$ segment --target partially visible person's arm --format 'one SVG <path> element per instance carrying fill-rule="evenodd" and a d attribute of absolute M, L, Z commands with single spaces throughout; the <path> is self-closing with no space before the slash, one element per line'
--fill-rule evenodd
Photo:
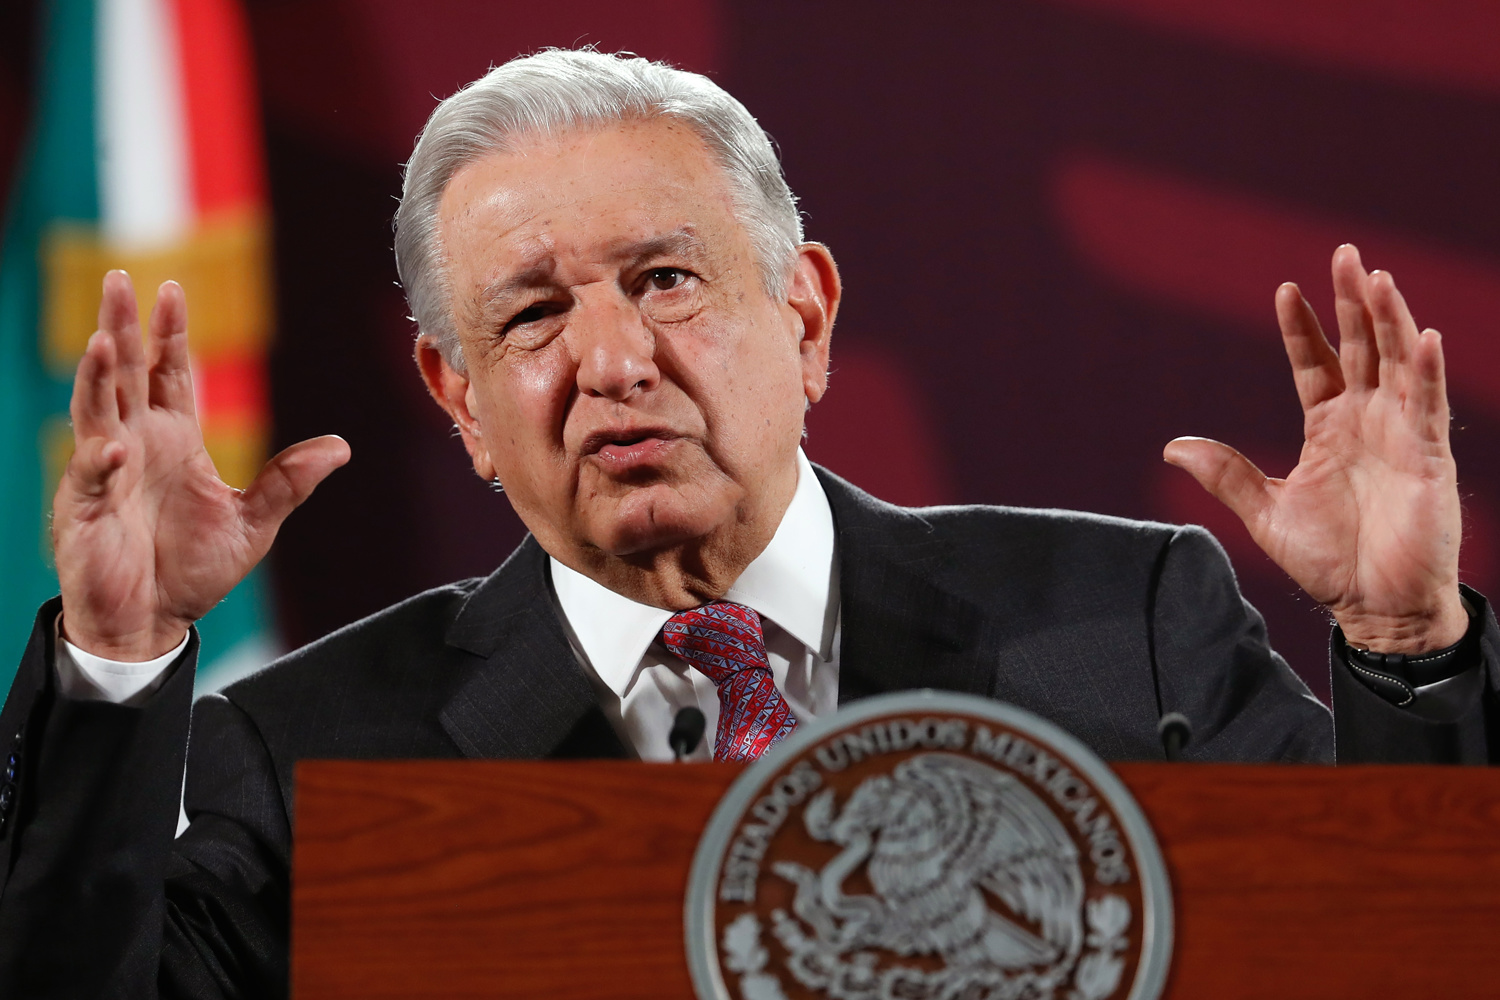
<path fill-rule="evenodd" d="M 1216 540 L 1202 528 L 1186 525 L 1175 532 L 1162 552 L 1150 602 L 1154 642 L 1153 661 L 1162 712 L 1178 712 L 1189 720 L 1192 734 L 1182 757 L 1191 761 L 1262 763 L 1333 763 L 1334 734 L 1329 712 L 1269 643 L 1263 618 L 1241 595 L 1227 556 Z"/>
<path fill-rule="evenodd" d="M 73 700 L 105 701 L 125 705 L 140 705 L 163 685 L 188 643 L 190 637 L 185 634 L 181 642 L 171 650 L 156 658 L 139 662 L 111 660 L 91 654 L 60 637 L 55 648 L 54 667 L 62 695 Z"/>
<path fill-rule="evenodd" d="M 170 892 L 187 901 L 187 926 L 223 926 L 224 939 L 236 939 L 236 914 L 224 911 L 209 889 L 182 891 L 183 879 L 167 872 L 181 793 L 197 645 L 191 625 L 224 597 L 264 556 L 285 517 L 350 453 L 344 441 L 329 436 L 294 445 L 272 459 L 246 491 L 234 490 L 219 479 L 197 424 L 188 358 L 186 305 L 181 288 L 170 281 L 159 289 L 144 345 L 129 277 L 118 271 L 106 275 L 97 331 L 79 363 L 70 408 L 76 445 L 53 502 L 53 548 L 62 595 L 43 607 L 1 718 L 10 778 L 0 784 L 0 881 L 0 996 L 156 996 L 165 942 L 181 927 Z M 192 842 L 222 843 L 225 837 L 199 833 Z M 210 949 L 209 954 L 239 954 L 243 949 Z M 165 659 L 164 671 L 139 665 Z"/>
<path fill-rule="evenodd" d="M 176 827 L 187 738 L 197 644 L 192 636 L 159 689 L 135 706 L 66 697 L 59 689 L 53 666 L 58 600 L 43 606 L 1 719 L 17 728 L 16 755 L 19 759 L 10 813 L 1 844 L 7 864 L 0 906 L 0 995 L 8 997 L 155 997 L 159 953 L 164 913 L 163 885 Z"/>
<path fill-rule="evenodd" d="M 139 691 L 128 706 L 96 698 L 74 699 L 59 691 L 54 665 L 57 599 L 41 610 L 0 726 L 24 726 L 11 811 L 14 822 L 0 827 L 0 851 L 8 862 L 0 887 L 0 996 L 19 998 L 77 997 L 164 1000 L 286 996 L 291 828 L 269 753 L 245 714 L 221 696 L 207 696 L 191 709 L 194 751 L 183 770 L 197 649 L 196 632 L 158 678 L 155 691 Z M 192 823 L 174 842 L 180 796 Z"/>
<path fill-rule="evenodd" d="M 86 652 L 109 660 L 138 662 L 159 658 L 181 643 L 190 626 L 220 601 L 264 556 L 284 519 L 350 452 L 341 438 L 325 437 L 297 443 L 271 459 L 246 491 L 235 490 L 221 481 L 206 450 L 196 415 L 189 361 L 186 304 L 181 288 L 171 281 L 161 287 L 151 314 L 149 337 L 143 347 L 134 293 L 127 276 L 117 270 L 106 275 L 99 324 L 78 366 L 70 409 L 76 445 L 53 502 L 53 545 L 61 590 L 63 638 Z"/>
<path fill-rule="evenodd" d="M 1276 310 L 1304 417 L 1304 442 L 1298 465 L 1283 479 L 1269 478 L 1237 451 L 1219 442 L 1183 437 L 1168 443 L 1164 458 L 1186 470 L 1241 518 L 1258 545 L 1337 621 L 1341 642 L 1376 655 L 1421 659 L 1460 643 L 1471 627 L 1457 580 L 1462 529 L 1456 466 L 1449 442 L 1449 417 L 1441 339 L 1436 330 L 1420 330 L 1388 272 L 1366 273 L 1356 249 L 1347 245 L 1337 250 L 1332 263 L 1340 346 L 1336 352 L 1295 284 L 1277 290 Z M 1380 723 L 1386 714 L 1364 696 L 1375 693 L 1355 678 L 1358 664 L 1336 649 L 1333 663 L 1339 749 L 1360 759 L 1474 759 L 1475 737 L 1417 741 L 1410 728 L 1421 714 L 1408 711 L 1401 726 Z M 1473 685 L 1472 703 L 1458 713 L 1483 726 L 1483 684 Z"/>
<path fill-rule="evenodd" d="M 1467 608 L 1472 610 L 1469 629 L 1453 649 L 1430 654 L 1396 658 L 1351 652 L 1340 631 L 1335 629 L 1330 645 L 1332 692 L 1338 723 L 1336 730 L 1338 760 L 1348 763 L 1494 763 L 1500 755 L 1494 691 L 1496 668 L 1500 663 L 1500 626 L 1488 601 L 1476 592 L 1464 587 Z"/>

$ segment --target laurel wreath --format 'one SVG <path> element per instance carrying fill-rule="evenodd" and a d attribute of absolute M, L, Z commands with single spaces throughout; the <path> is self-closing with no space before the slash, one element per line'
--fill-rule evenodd
<path fill-rule="evenodd" d="M 1067 1000 L 1105 1000 L 1117 991 L 1126 965 L 1120 954 L 1129 946 L 1126 936 L 1132 917 L 1131 905 L 1122 897 L 1112 894 L 1088 901 L 1084 910 L 1089 930 L 1085 942 L 1089 949 L 1071 970 L 1065 962 L 1051 968 L 1008 975 L 993 969 L 945 969 L 929 971 L 905 966 L 877 968 L 878 956 L 871 952 L 856 952 L 846 958 L 805 933 L 800 923 L 780 908 L 772 913 L 773 932 L 788 953 L 787 970 L 799 983 L 837 1000 L 945 1000 L 952 997 L 972 997 L 976 1000 L 1043 1000 L 1054 996 L 1072 971 L 1072 987 Z M 722 940 L 723 966 L 738 976 L 742 1000 L 787 1000 L 778 977 L 767 969 L 771 955 L 762 943 L 762 926 L 755 913 L 745 912 L 725 927 Z"/>

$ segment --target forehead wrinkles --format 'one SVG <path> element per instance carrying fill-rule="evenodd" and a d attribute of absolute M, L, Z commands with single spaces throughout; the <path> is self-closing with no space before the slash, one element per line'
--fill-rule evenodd
<path fill-rule="evenodd" d="M 527 148 L 490 155 L 464 167 L 443 196 L 442 215 L 449 226 L 465 221 L 471 237 L 481 235 L 484 243 L 500 242 L 536 224 L 529 236 L 553 232 L 584 245 L 627 231 L 636 240 L 662 229 L 660 216 L 688 208 L 690 216 L 706 209 L 736 215 L 736 206 L 726 178 L 694 136 L 690 150 L 663 149 L 661 140 L 646 143 L 647 148 L 597 149 L 604 137 L 626 135 L 636 130 L 619 129 L 573 136 L 573 142 L 549 141 L 540 150 Z M 695 171 L 693 161 L 700 159 L 704 169 Z"/>
<path fill-rule="evenodd" d="M 613 148 L 608 140 L 641 133 L 630 128 L 571 135 L 487 157 L 465 167 L 444 196 L 449 257 L 450 298 L 471 322 L 486 323 L 493 309 L 531 289 L 574 284 L 601 276 L 590 273 L 599 264 L 619 264 L 623 258 L 681 254 L 693 267 L 734 252 L 722 244 L 737 221 L 733 198 L 720 166 L 709 159 L 700 139 L 656 124 L 645 148 Z"/>

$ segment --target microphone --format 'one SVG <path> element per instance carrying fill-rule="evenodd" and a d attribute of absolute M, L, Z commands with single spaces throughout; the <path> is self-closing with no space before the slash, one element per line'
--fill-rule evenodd
<path fill-rule="evenodd" d="M 1164 748 L 1166 760 L 1170 762 L 1180 761 L 1182 752 L 1190 743 L 1192 736 L 1191 722 L 1182 714 L 1177 712 L 1170 712 L 1161 716 L 1158 725 L 1158 733 Z"/>
<path fill-rule="evenodd" d="M 706 720 L 702 711 L 693 705 L 681 709 L 677 712 L 671 729 L 668 736 L 669 745 L 673 752 L 675 760 L 681 761 L 693 753 L 702 739 L 706 728 Z"/>

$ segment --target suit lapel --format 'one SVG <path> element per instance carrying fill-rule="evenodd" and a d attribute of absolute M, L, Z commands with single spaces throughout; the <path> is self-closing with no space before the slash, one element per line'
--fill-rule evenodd
<path fill-rule="evenodd" d="M 823 469 L 816 468 L 834 515 L 840 572 L 841 630 L 839 704 L 890 691 L 930 687 L 993 697 L 999 639 L 994 622 L 979 606 L 942 588 L 934 579 L 946 555 L 919 514 L 879 501 Z M 512 556 L 474 592 L 448 630 L 445 641 L 484 660 L 458 687 L 440 714 L 441 724 L 467 757 L 479 758 L 616 757 L 629 756 L 599 706 L 594 687 L 578 663 L 559 622 L 546 579 L 546 554 L 529 535 Z"/>
<path fill-rule="evenodd" d="M 441 724 L 467 757 L 478 758 L 617 757 L 629 756 L 598 704 L 594 687 L 574 655 L 559 622 L 547 584 L 545 553 L 531 536 L 471 596 L 444 636 L 447 643 L 484 659 L 460 685 L 440 713 Z"/>
<path fill-rule="evenodd" d="M 996 635 L 993 622 L 977 605 L 942 588 L 933 578 L 945 555 L 933 539 L 932 527 L 916 513 L 878 501 L 825 470 L 816 469 L 833 511 L 839 549 L 841 617 L 841 645 L 839 657 L 839 701 L 841 705 L 875 694 L 913 688 L 931 688 L 993 696 Z"/>

